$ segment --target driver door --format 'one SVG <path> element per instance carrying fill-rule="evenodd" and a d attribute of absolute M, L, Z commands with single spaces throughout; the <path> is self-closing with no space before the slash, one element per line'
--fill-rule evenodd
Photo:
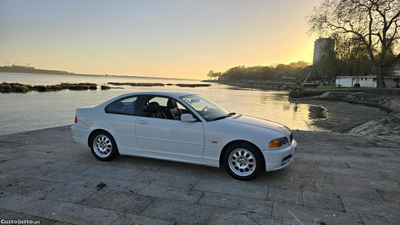
<path fill-rule="evenodd" d="M 139 147 L 144 151 L 152 154 L 156 154 L 162 157 L 170 157 L 177 156 L 195 158 L 203 158 L 204 140 L 204 133 L 202 121 L 190 122 L 184 122 L 170 118 L 157 118 L 151 117 L 147 114 L 143 113 L 137 120 L 135 127 Z M 168 110 L 167 103 L 169 99 L 168 97 L 160 96 L 143 96 L 142 107 L 152 102 L 157 102 L 164 113 L 167 114 L 166 110 Z"/>

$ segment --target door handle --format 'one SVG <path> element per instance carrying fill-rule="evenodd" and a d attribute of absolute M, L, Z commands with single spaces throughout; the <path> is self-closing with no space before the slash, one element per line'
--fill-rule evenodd
<path fill-rule="evenodd" d="M 136 123 L 144 125 L 147 124 L 148 124 L 148 122 L 143 120 L 140 120 Z"/>

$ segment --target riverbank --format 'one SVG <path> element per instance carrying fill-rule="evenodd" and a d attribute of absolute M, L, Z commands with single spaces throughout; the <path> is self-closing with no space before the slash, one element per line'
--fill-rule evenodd
<path fill-rule="evenodd" d="M 310 122 L 310 126 L 315 126 L 321 128 L 321 130 L 332 132 L 345 133 L 358 126 L 386 115 L 386 112 L 376 108 L 362 105 L 358 105 L 345 102 L 337 102 L 331 101 L 321 100 L 310 98 L 303 98 L 301 99 L 292 99 L 289 101 L 293 104 L 307 104 L 313 106 L 321 107 L 325 109 L 326 117 L 321 119 L 315 119 Z"/>
<path fill-rule="evenodd" d="M 88 147 L 73 141 L 70 126 L 65 126 L 47 129 L 2 136 L 0 136 L 1 173 L 0 178 L 0 219 L 27 219 L 38 220 L 43 224 L 122 224 L 134 223 L 147 224 L 188 224 L 192 223 L 205 224 L 317 224 L 397 224 L 400 219 L 400 174 L 398 174 L 400 157 L 400 137 L 394 137 L 389 141 L 382 137 L 306 131 L 294 131 L 294 137 L 299 143 L 293 163 L 282 170 L 271 172 L 261 172 L 255 180 L 248 182 L 239 182 L 228 175 L 224 168 L 216 168 L 151 159 L 132 157 L 119 157 L 110 162 L 100 162 L 93 157 Z"/>
<path fill-rule="evenodd" d="M 262 81 L 241 81 L 223 80 L 219 80 L 221 81 L 212 82 L 215 83 L 234 86 L 242 88 L 253 88 L 263 90 L 281 90 L 281 87 L 287 85 L 292 84 L 289 82 L 282 82 Z M 203 81 L 206 82 L 208 81 Z"/>
<path fill-rule="evenodd" d="M 140 76 L 122 75 L 115 75 L 103 74 L 105 75 L 97 74 L 80 74 L 72 73 L 64 71 L 57 71 L 62 73 L 56 73 L 55 74 L 53 70 L 41 70 L 33 72 L 34 71 L 12 71 L 2 70 L 1 72 L 0 70 L 0 74 L 3 73 L 8 74 L 6 73 L 23 74 L 30 74 L 35 75 L 40 74 L 53 75 L 58 76 L 62 75 L 73 76 L 96 77 L 111 77 L 122 78 L 120 77 L 127 78 L 139 78 L 158 79 L 162 80 L 164 79 L 179 80 L 183 80 L 200 81 L 200 79 L 196 79 L 178 78 L 157 77 Z"/>
<path fill-rule="evenodd" d="M 356 112 L 346 107 L 341 107 L 340 104 L 344 103 L 356 104 L 378 108 L 387 112 L 383 115 L 373 115 L 370 121 L 365 122 L 353 127 L 346 132 L 367 135 L 400 135 L 400 89 L 369 89 L 362 92 L 343 92 L 327 91 L 323 93 L 320 91 L 293 91 L 288 95 L 291 96 L 291 102 L 308 103 L 313 102 L 318 105 L 325 105 L 327 101 L 334 102 L 335 107 L 331 107 L 331 111 L 343 112 L 345 115 L 341 118 L 345 121 L 348 120 L 352 121 L 357 119 L 357 117 L 361 115 L 370 114 L 371 110 L 363 112 Z"/>

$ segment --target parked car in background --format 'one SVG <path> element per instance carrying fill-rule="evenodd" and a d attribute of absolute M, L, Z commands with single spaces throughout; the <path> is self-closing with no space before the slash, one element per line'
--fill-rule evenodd
<path fill-rule="evenodd" d="M 197 94 L 177 92 L 156 92 L 152 91 L 124 94 L 94 107 L 80 108 L 76 109 L 75 123 L 72 127 L 73 137 L 75 141 L 89 146 L 94 156 L 98 159 L 103 161 L 112 160 L 120 154 L 123 155 L 145 157 L 219 167 L 224 166 L 231 176 L 241 180 L 249 180 L 257 176 L 260 171 L 269 171 L 281 169 L 289 165 L 293 158 L 297 144 L 289 128 L 271 121 L 246 116 L 228 111 L 212 101 Z"/>

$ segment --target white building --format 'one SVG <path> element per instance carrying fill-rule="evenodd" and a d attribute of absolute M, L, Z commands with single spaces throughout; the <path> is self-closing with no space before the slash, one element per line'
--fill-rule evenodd
<path fill-rule="evenodd" d="M 356 83 L 357 84 L 360 84 L 360 87 L 377 87 L 377 80 L 376 76 L 371 75 L 369 76 L 337 76 L 336 79 L 336 87 L 354 87 Z M 392 88 L 396 87 L 396 83 L 400 80 L 400 76 L 385 76 L 385 81 L 386 87 L 391 88 Z"/>
<path fill-rule="evenodd" d="M 369 76 L 337 76 L 336 79 L 336 87 L 354 87 L 355 84 L 360 84 L 360 87 L 376 87 L 377 85 L 377 81 L 376 76 L 371 76 L 373 75 Z"/>

